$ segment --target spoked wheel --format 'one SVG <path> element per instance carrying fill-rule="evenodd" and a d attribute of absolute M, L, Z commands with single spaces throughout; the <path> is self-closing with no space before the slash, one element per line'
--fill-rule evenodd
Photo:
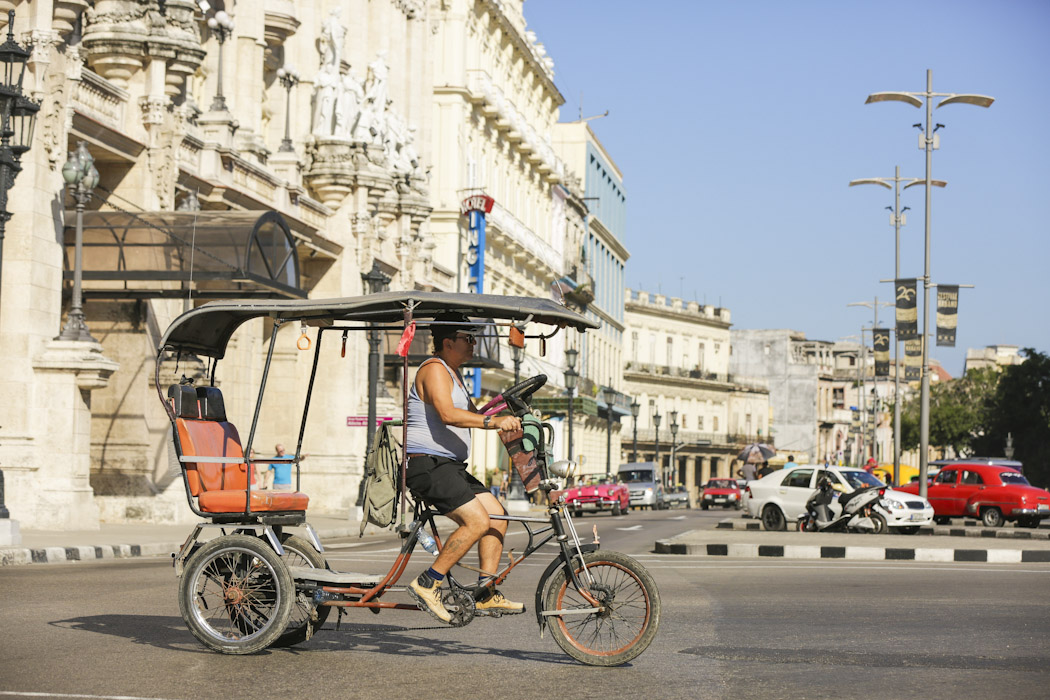
<path fill-rule="evenodd" d="M 216 538 L 206 543 L 189 558 L 179 585 L 179 601 L 181 613 L 192 634 L 207 647 L 226 654 L 248 654 L 257 652 L 271 645 L 287 628 L 293 604 L 294 583 L 284 562 L 266 543 L 255 537 L 244 535 L 231 535 Z"/>
<path fill-rule="evenodd" d="M 589 665 L 614 666 L 624 664 L 640 655 L 651 643 L 659 627 L 661 608 L 659 592 L 650 574 L 640 563 L 622 553 L 600 550 L 583 555 L 587 565 L 586 574 L 577 557 L 574 561 L 577 576 L 590 594 L 601 603 L 601 612 L 572 614 L 572 610 L 589 609 L 594 606 L 574 587 L 563 567 L 553 576 L 546 594 L 544 606 L 547 611 L 563 611 L 567 614 L 549 617 L 552 636 L 559 647 L 576 660 Z"/>
<path fill-rule="evenodd" d="M 276 647 L 288 647 L 304 642 L 323 626 L 331 610 L 328 606 L 314 606 L 307 594 L 297 591 L 287 628 L 272 645 Z M 281 543 L 285 553 L 283 559 L 287 566 L 307 567 L 327 569 L 326 559 L 309 542 L 299 537 L 286 533 L 281 536 Z"/>

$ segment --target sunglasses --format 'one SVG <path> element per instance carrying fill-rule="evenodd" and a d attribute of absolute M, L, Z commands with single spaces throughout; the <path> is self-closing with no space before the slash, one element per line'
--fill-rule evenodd
<path fill-rule="evenodd" d="M 457 333 L 456 338 L 464 340 L 471 344 L 476 344 L 476 336 L 473 334 Z"/>

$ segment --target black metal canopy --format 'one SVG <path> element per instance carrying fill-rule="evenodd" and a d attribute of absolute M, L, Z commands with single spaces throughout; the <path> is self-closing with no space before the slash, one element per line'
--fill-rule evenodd
<path fill-rule="evenodd" d="M 526 321 L 559 327 L 571 327 L 581 330 L 599 328 L 599 324 L 551 300 L 527 297 L 458 293 L 411 291 L 390 291 L 365 296 L 329 299 L 265 300 L 246 299 L 211 302 L 183 314 L 172 322 L 161 341 L 160 349 L 188 351 L 215 358 L 223 358 L 229 338 L 240 325 L 254 318 L 267 317 L 280 321 L 300 321 L 313 325 L 330 325 L 343 320 L 384 324 L 402 324 L 405 310 L 411 308 L 414 319 L 422 323 L 440 314 L 457 313 L 476 319 L 493 319 L 520 322 Z"/>
<path fill-rule="evenodd" d="M 304 298 L 297 247 L 301 243 L 334 259 L 342 248 L 320 237 L 293 234 L 283 216 L 276 211 L 207 211 L 195 212 L 167 211 L 133 213 L 114 211 L 89 211 L 83 213 L 83 277 L 85 297 L 116 299 L 152 297 L 184 297 L 188 286 L 192 285 L 194 295 L 210 298 L 258 296 Z M 65 234 L 67 256 L 65 278 L 72 279 L 76 212 L 67 212 Z"/>

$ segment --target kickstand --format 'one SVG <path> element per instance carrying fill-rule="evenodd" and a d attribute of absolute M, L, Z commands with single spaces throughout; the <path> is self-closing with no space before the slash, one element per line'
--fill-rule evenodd
<path fill-rule="evenodd" d="M 335 629 L 338 631 L 340 630 L 340 626 L 344 611 L 342 607 L 338 607 L 338 613 L 337 620 Z"/>

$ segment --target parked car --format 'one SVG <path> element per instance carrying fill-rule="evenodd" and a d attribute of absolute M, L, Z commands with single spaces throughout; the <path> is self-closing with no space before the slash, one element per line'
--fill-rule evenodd
<path fill-rule="evenodd" d="M 636 462 L 623 464 L 619 468 L 619 480 L 628 486 L 630 508 L 664 509 L 665 505 L 664 491 L 659 479 L 657 466 L 655 462 Z"/>
<path fill-rule="evenodd" d="M 699 501 L 701 509 L 705 510 L 711 507 L 717 506 L 725 508 L 740 508 L 742 502 L 740 490 L 736 479 L 711 479 L 703 486 Z"/>
<path fill-rule="evenodd" d="M 768 530 L 785 530 L 788 523 L 794 523 L 804 514 L 806 501 L 813 493 L 821 476 L 827 471 L 837 492 L 850 493 L 857 489 L 885 485 L 863 469 L 844 467 L 820 467 L 805 465 L 774 472 L 761 479 L 750 481 L 747 488 L 748 494 L 744 501 L 749 514 L 762 520 L 764 528 Z M 884 527 L 903 534 L 915 534 L 920 527 L 931 524 L 935 511 L 928 501 L 917 495 L 896 489 L 886 488 L 882 501 L 887 505 L 872 517 L 878 524 L 876 532 L 882 531 Z M 832 511 L 838 510 L 837 501 L 832 504 Z"/>
<path fill-rule="evenodd" d="M 626 515 L 630 506 L 630 500 L 628 487 L 619 481 L 617 477 L 604 475 L 593 475 L 584 478 L 581 483 L 562 492 L 566 504 L 574 516 L 581 516 L 585 512 L 598 512 L 609 511 L 613 516 Z"/>
<path fill-rule="evenodd" d="M 953 517 L 979 517 L 986 527 L 999 527 L 1006 521 L 1014 521 L 1022 527 L 1038 527 L 1041 520 L 1050 518 L 1050 492 L 1030 485 L 1026 477 L 1014 467 L 956 461 L 944 466 L 928 484 L 927 497 L 934 508 L 937 521 L 945 524 Z M 918 493 L 920 484 L 912 483 L 899 489 L 910 493 Z"/>
<path fill-rule="evenodd" d="M 689 495 L 685 486 L 676 486 L 666 490 L 664 501 L 666 507 L 671 508 L 679 507 L 688 509 L 690 506 Z"/>

